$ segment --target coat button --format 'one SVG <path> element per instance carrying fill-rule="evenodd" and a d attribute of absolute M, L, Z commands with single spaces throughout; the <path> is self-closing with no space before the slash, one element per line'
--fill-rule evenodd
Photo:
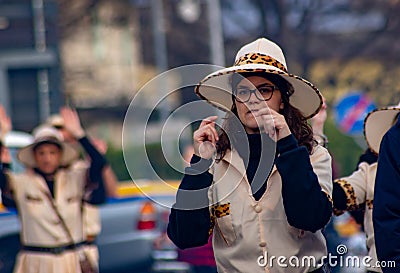
<path fill-rule="evenodd" d="M 266 242 L 260 242 L 259 245 L 261 247 L 265 247 L 266 246 Z"/>
<path fill-rule="evenodd" d="M 255 208 L 254 207 L 256 213 L 260 213 L 262 210 L 261 206 L 260 205 L 256 205 Z"/>

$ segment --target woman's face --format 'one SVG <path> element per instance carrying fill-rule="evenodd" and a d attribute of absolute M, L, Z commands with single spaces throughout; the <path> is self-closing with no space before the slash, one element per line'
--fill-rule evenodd
<path fill-rule="evenodd" d="M 235 104 L 238 112 L 238 116 L 244 127 L 247 133 L 257 133 L 260 131 L 254 114 L 260 109 L 267 107 L 277 112 L 281 109 L 283 109 L 283 103 L 281 99 L 281 92 L 276 88 L 268 101 L 260 100 L 256 97 L 255 93 L 251 93 L 249 100 L 246 102 L 239 102 L 235 99 Z M 277 87 L 270 81 L 262 77 L 258 76 L 250 76 L 240 81 L 236 88 L 236 93 L 239 94 L 243 90 L 253 90 L 256 88 L 259 90 L 267 89 L 273 86 Z M 262 94 L 257 93 L 258 98 L 262 98 Z M 265 96 L 268 98 L 270 96 Z"/>
<path fill-rule="evenodd" d="M 34 156 L 36 163 L 38 169 L 45 174 L 51 174 L 55 172 L 58 168 L 60 165 L 61 161 L 62 151 L 57 145 L 53 144 L 45 143 L 37 147 L 34 151 Z"/>

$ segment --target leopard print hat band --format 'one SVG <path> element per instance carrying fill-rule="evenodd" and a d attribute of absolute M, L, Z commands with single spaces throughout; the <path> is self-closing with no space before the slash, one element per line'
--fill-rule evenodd
<path fill-rule="evenodd" d="M 272 57 L 264 54 L 258 53 L 249 53 L 242 56 L 237 60 L 235 61 L 234 66 L 238 66 L 246 64 L 263 64 L 276 67 L 277 68 L 287 73 L 288 73 L 286 66 Z"/>

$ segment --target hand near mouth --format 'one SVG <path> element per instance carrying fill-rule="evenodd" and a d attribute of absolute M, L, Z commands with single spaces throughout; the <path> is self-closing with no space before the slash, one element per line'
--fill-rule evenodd
<path fill-rule="evenodd" d="M 265 132 L 266 132 L 272 140 L 278 141 L 283 138 L 291 134 L 289 127 L 283 115 L 280 114 L 274 110 L 270 108 L 263 108 L 255 112 L 254 115 L 259 123 L 259 127 L 261 128 L 263 127 Z"/>
<path fill-rule="evenodd" d="M 193 142 L 194 150 L 196 155 L 205 159 L 210 159 L 216 151 L 216 143 L 219 139 L 218 134 L 215 127 L 215 122 L 219 116 L 210 116 L 202 121 L 200 125 L 198 130 L 195 131 L 193 137 Z"/>

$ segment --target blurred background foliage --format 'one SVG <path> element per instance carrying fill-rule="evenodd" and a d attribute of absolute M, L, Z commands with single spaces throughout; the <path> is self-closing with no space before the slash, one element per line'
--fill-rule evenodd
<path fill-rule="evenodd" d="M 325 126 L 325 132 L 328 137 L 329 142 L 328 145 L 328 149 L 331 154 L 333 163 L 333 174 L 335 178 L 343 177 L 352 173 L 356 169 L 358 160 L 360 155 L 364 152 L 352 137 L 346 135 L 341 132 L 334 123 L 331 118 L 326 121 Z"/>
<path fill-rule="evenodd" d="M 131 169 L 132 173 L 132 178 L 125 164 L 123 151 L 121 149 L 111 146 L 110 147 L 107 152 L 106 157 L 112 168 L 120 181 L 126 181 L 134 179 L 134 180 L 143 179 L 151 179 L 158 180 L 158 177 L 164 180 L 178 180 L 182 178 L 182 173 L 170 166 L 165 158 L 161 147 L 161 143 L 153 143 L 146 145 L 146 153 L 139 147 L 130 147 L 125 150 L 125 154 L 135 155 L 129 157 L 129 165 L 134 167 Z M 159 177 L 154 176 L 148 169 L 146 157 L 148 157 L 154 171 Z"/>

